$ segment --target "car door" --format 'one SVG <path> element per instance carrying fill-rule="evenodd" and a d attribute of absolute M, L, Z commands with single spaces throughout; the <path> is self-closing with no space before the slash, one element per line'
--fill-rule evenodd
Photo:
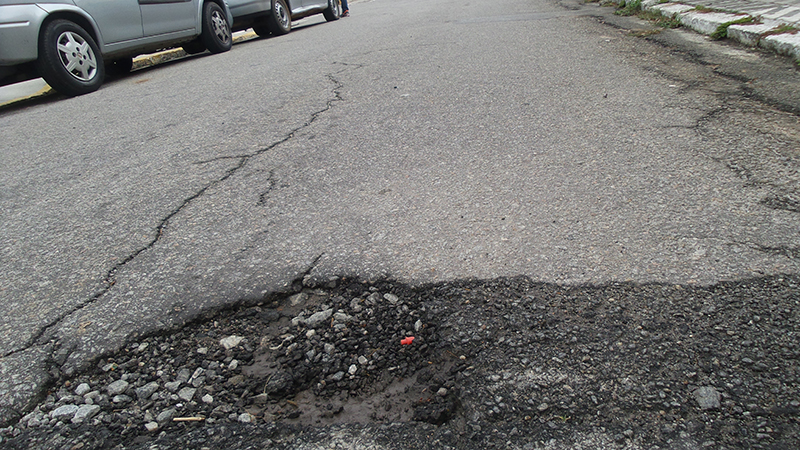
<path fill-rule="evenodd" d="M 324 7 L 326 7 L 328 3 L 328 0 L 303 0 L 303 5 L 305 9 L 316 9 Z"/>
<path fill-rule="evenodd" d="M 141 10 L 144 35 L 146 37 L 189 30 L 193 30 L 196 28 L 199 11 L 198 0 L 138 0 Z"/>
<path fill-rule="evenodd" d="M 98 27 L 103 43 L 107 45 L 143 37 L 142 18 L 138 0 L 74 0 L 75 5 L 87 12 L 94 20 Z"/>
<path fill-rule="evenodd" d="M 229 0 L 227 3 L 235 21 L 239 18 L 253 14 L 262 13 L 269 11 L 271 6 L 270 0 Z"/>

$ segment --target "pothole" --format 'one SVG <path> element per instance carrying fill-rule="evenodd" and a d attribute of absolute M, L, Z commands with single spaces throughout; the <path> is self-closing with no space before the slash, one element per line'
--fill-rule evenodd
<path fill-rule="evenodd" d="M 261 448 L 468 448 L 693 448 L 712 441 L 716 447 L 755 447 L 796 448 L 800 443 L 800 380 L 798 336 L 800 332 L 800 277 L 790 275 L 722 283 L 708 287 L 624 284 L 566 287 L 521 278 L 454 282 L 416 288 L 386 281 L 371 283 L 350 279 L 327 280 L 318 288 L 308 280 L 300 292 L 279 301 L 214 312 L 176 332 L 143 338 L 99 362 L 94 370 L 54 385 L 44 401 L 12 427 L 0 430 L 2 448 L 94 449 Z"/>

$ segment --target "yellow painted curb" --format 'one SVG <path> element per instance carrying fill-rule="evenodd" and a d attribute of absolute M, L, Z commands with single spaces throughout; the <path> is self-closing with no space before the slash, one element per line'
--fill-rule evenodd
<path fill-rule="evenodd" d="M 47 85 L 39 91 L 33 94 L 23 97 L 11 100 L 0 104 L 0 109 L 17 103 L 51 95 L 56 92 L 49 86 Z"/>

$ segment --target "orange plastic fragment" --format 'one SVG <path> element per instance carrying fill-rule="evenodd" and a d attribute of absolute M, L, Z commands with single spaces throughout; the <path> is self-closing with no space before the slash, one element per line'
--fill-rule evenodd
<path fill-rule="evenodd" d="M 403 339 L 401 339 L 401 345 L 408 345 L 412 344 L 412 343 L 415 338 L 413 337 L 407 337 Z"/>

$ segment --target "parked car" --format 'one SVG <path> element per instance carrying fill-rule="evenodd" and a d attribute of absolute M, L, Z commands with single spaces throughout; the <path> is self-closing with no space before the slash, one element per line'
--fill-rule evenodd
<path fill-rule="evenodd" d="M 282 35 L 288 33 L 291 29 L 292 20 L 298 20 L 305 17 L 321 13 L 327 21 L 334 21 L 339 19 L 342 13 L 340 1 L 336 0 L 228 0 L 233 18 L 233 30 L 237 31 L 252 28 L 259 36 L 276 35 Z"/>
<path fill-rule="evenodd" d="M 40 77 L 58 92 L 70 96 L 81 95 L 97 90 L 104 81 L 106 70 L 130 71 L 133 56 L 171 47 L 185 46 L 193 52 L 208 50 L 214 54 L 230 50 L 232 42 L 231 26 L 233 18 L 225 0 L 44 0 L 0 0 L 0 86 Z"/>

